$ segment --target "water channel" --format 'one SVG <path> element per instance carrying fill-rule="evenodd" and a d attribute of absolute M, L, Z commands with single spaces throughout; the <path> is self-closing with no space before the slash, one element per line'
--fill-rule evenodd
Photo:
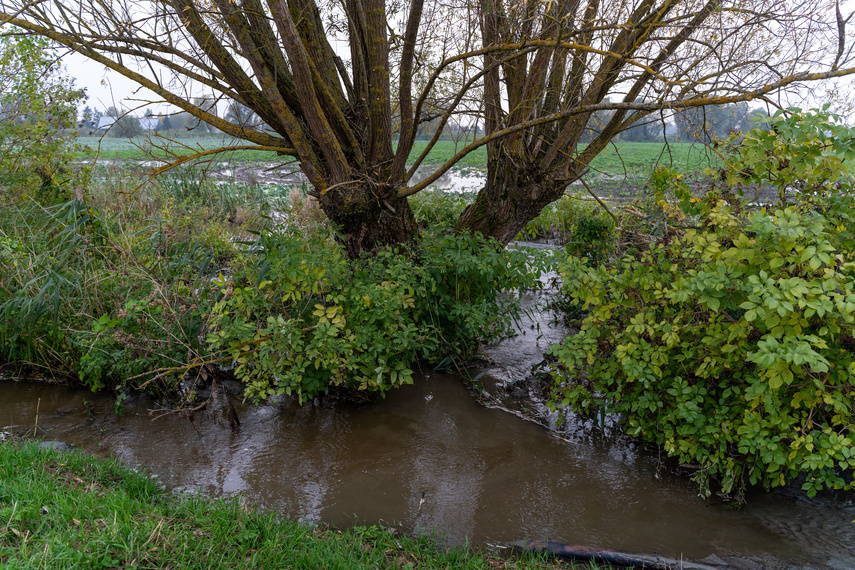
<path fill-rule="evenodd" d="M 66 441 L 101 456 L 113 455 L 129 465 L 143 465 L 168 487 L 215 495 L 241 493 L 251 502 L 293 518 L 345 526 L 355 521 L 399 526 L 405 532 L 438 532 L 447 543 L 495 546 L 522 539 L 544 539 L 697 560 L 715 555 L 737 568 L 855 568 L 855 503 L 843 493 L 810 500 L 797 491 L 751 494 L 748 506 L 740 511 L 699 498 L 687 475 L 652 452 L 620 436 L 606 436 L 572 418 L 558 438 L 546 428 L 501 410 L 480 406 L 458 374 L 423 372 L 415 384 L 389 393 L 386 398 L 370 404 L 318 400 L 301 407 L 288 400 L 263 406 L 237 405 L 242 429 L 234 434 L 223 419 L 213 415 L 190 421 L 155 409 L 155 403 L 141 396 L 127 400 L 123 416 L 115 415 L 112 398 L 61 386 L 9 381 L 0 382 L 0 428 L 31 429 L 37 419 L 45 439 Z M 525 333 L 486 349 L 493 361 L 479 378 L 488 392 L 507 395 L 509 381 L 524 377 L 549 344 L 567 332 L 540 314 L 532 314 L 533 321 L 520 324 Z M 526 398 L 521 405 L 538 407 L 536 399 Z"/>

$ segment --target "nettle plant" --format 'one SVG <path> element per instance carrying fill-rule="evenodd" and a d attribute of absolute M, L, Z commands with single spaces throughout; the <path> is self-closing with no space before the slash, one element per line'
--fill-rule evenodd
<path fill-rule="evenodd" d="M 740 220 L 722 203 L 708 215 L 709 229 L 687 232 L 680 238 L 627 257 L 613 267 L 590 268 L 585 261 L 569 256 L 561 266 L 565 292 L 589 311 L 580 332 L 551 350 L 558 360 L 551 403 L 593 415 L 601 410 L 620 415 L 625 432 L 663 447 L 670 455 L 698 468 L 694 476 L 704 495 L 709 495 L 711 481 L 718 480 L 721 493 L 741 502 L 746 485 L 781 486 L 804 474 L 803 488 L 811 495 L 824 487 L 851 488 L 855 456 L 853 414 L 855 371 L 853 317 L 855 310 L 855 266 L 830 244 L 826 219 L 817 212 L 791 207 L 771 213 L 756 212 Z"/>

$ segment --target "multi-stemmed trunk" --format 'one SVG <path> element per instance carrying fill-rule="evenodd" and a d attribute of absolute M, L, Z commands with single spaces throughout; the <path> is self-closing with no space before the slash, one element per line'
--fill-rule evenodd
<path fill-rule="evenodd" d="M 53 1 L 7 0 L 0 2 L 0 20 L 27 34 L 41 35 L 118 73 L 156 94 L 158 109 L 165 102 L 243 143 L 224 149 L 201 149 L 189 156 L 174 154 L 168 168 L 227 150 L 257 149 L 289 157 L 300 165 L 328 217 L 338 226 L 349 257 L 415 239 L 416 225 L 405 197 L 424 188 L 406 188 L 414 169 L 405 165 L 420 126 L 441 117 L 434 142 L 453 118 L 459 125 L 483 120 L 485 136 L 433 173 L 439 175 L 480 145 L 488 148 L 488 179 L 483 190 L 459 220 L 458 229 L 476 231 L 507 243 L 569 184 L 583 174 L 593 158 L 623 131 L 655 112 L 669 114 L 693 107 L 758 99 L 797 83 L 855 75 L 848 23 L 834 0 L 805 0 L 793 3 L 758 0 L 744 4 L 719 0 L 559 0 L 547 2 L 483 0 L 473 3 L 428 3 L 424 0 L 343 0 L 331 14 L 328 3 L 311 0 L 166 0 L 160 2 L 60 0 Z M 241 104 L 257 115 L 263 129 L 218 117 L 211 100 Z M 349 45 L 347 62 L 332 45 Z M 828 52 L 827 69 L 817 69 L 823 49 Z M 770 27 L 783 32 L 769 36 Z"/>
<path fill-rule="evenodd" d="M 549 204 L 562 196 L 565 185 L 547 178 L 536 172 L 531 172 L 517 167 L 515 162 L 506 156 L 500 155 L 488 161 L 487 177 L 484 187 L 480 190 L 475 199 L 462 213 L 457 223 L 457 231 L 477 232 L 506 244 L 513 240 L 517 234 Z"/>
<path fill-rule="evenodd" d="M 332 189 L 320 195 L 319 200 L 322 209 L 337 228 L 348 257 L 357 259 L 363 252 L 372 253 L 385 246 L 400 244 L 409 245 L 413 244 L 417 236 L 418 228 L 411 208 L 406 198 L 400 198 L 393 186 L 364 184 L 357 187 L 350 187 L 345 190 Z"/>

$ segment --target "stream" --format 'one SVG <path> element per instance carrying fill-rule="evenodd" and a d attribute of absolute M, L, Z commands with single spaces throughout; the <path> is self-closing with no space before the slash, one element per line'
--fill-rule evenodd
<path fill-rule="evenodd" d="M 550 343 L 558 341 L 567 331 L 544 313 L 532 313 L 519 327 L 525 333 L 486 348 L 492 362 L 470 373 L 507 409 L 490 409 L 478 403 L 457 373 L 421 372 L 414 385 L 389 392 L 385 398 L 365 405 L 319 398 L 299 408 L 291 399 L 260 406 L 236 403 L 242 429 L 234 434 L 221 414 L 198 414 L 194 423 L 157 409 L 154 402 L 140 395 L 127 398 L 123 415 L 114 414 L 112 397 L 60 386 L 10 381 L 0 382 L 0 431 L 32 432 L 38 409 L 38 426 L 44 439 L 65 441 L 100 456 L 111 455 L 132 466 L 143 466 L 169 488 L 214 495 L 241 493 L 250 502 L 292 518 L 346 526 L 354 523 L 395 525 L 405 532 L 434 533 L 452 545 L 499 546 L 521 539 L 544 539 L 700 561 L 714 555 L 734 568 L 855 568 L 855 506 L 851 494 L 831 493 L 810 500 L 797 490 L 749 493 L 748 505 L 740 510 L 700 498 L 685 472 L 656 453 L 619 435 L 604 433 L 571 416 L 559 434 L 507 412 L 515 406 L 554 422 L 536 397 L 514 382 L 528 375 Z"/>

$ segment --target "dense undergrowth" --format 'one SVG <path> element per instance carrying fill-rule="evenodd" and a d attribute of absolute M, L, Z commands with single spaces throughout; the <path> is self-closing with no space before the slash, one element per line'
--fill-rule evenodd
<path fill-rule="evenodd" d="M 384 526 L 354 526 L 346 531 L 282 520 L 278 515 L 253 508 L 238 497 L 220 499 L 168 494 L 149 477 L 111 460 L 100 460 L 82 453 L 41 449 L 34 443 L 0 442 L 0 565 L 7 569 L 30 568 L 321 568 L 337 569 L 370 568 L 570 568 L 574 566 L 548 562 L 530 554 L 520 559 L 502 559 L 489 553 L 446 548 L 429 537 L 411 537 Z"/>
<path fill-rule="evenodd" d="M 348 262 L 332 228 L 298 189 L 213 184 L 191 168 L 152 181 L 124 171 L 93 169 L 85 189 L 85 203 L 71 198 L 72 186 L 57 181 L 31 189 L 18 185 L 3 192 L 0 213 L 0 362 L 6 370 L 79 381 L 94 389 L 144 389 L 167 398 L 194 393 L 186 386 L 227 370 L 247 385 L 246 396 L 257 399 L 289 393 L 303 402 L 332 388 L 377 393 L 411 382 L 417 366 L 472 358 L 480 343 L 507 336 L 521 311 L 516 292 L 541 287 L 540 276 L 559 261 L 564 305 L 582 330 L 554 349 L 552 405 L 589 415 L 615 414 L 625 432 L 656 445 L 693 468 L 702 493 L 717 491 L 739 502 L 749 485 L 779 486 L 798 480 L 810 494 L 827 487 L 850 488 L 855 460 L 853 417 L 855 361 L 855 196 L 851 166 L 855 151 L 852 131 L 830 114 L 793 112 L 770 118 L 771 130 L 755 130 L 720 147 L 730 161 L 702 195 L 673 170 L 657 169 L 646 197 L 602 212 L 597 201 L 570 194 L 548 207 L 518 237 L 563 242 L 562 256 L 503 248 L 480 237 L 452 233 L 453 224 L 472 196 L 423 191 L 410 200 L 423 232 L 417 248 L 388 249 Z M 773 204 L 758 204 L 744 196 L 772 194 Z"/>
<path fill-rule="evenodd" d="M 296 189 L 213 183 L 197 170 L 176 170 L 153 181 L 112 165 L 93 169 L 85 189 L 85 203 L 72 198 L 68 185 L 4 191 L 5 206 L 0 213 L 0 358 L 6 371 L 82 382 L 93 389 L 144 388 L 155 395 L 171 397 L 184 392 L 184 380 L 206 379 L 221 365 L 249 385 L 248 395 L 259 399 L 284 392 L 305 400 L 338 385 L 353 390 L 380 392 L 410 382 L 416 365 L 472 358 L 479 344 L 511 333 L 511 324 L 521 313 L 513 291 L 537 288 L 550 256 L 530 252 L 505 250 L 478 236 L 453 235 L 452 224 L 468 197 L 435 191 L 413 197 L 414 210 L 425 231 L 416 251 L 383 251 L 369 258 L 349 263 L 319 211 Z M 590 202 L 569 196 L 546 209 L 520 236 L 525 238 L 558 237 L 577 253 L 601 255 L 604 242 L 594 230 L 609 233 L 612 227 Z"/>
<path fill-rule="evenodd" d="M 256 260 L 218 282 L 222 296 L 213 309 L 207 340 L 215 351 L 224 352 L 236 363 L 234 373 L 248 383 L 248 395 L 261 398 L 284 393 L 297 395 L 301 402 L 333 386 L 379 392 L 412 382 L 413 368 L 419 361 L 436 362 L 445 358 L 467 358 L 473 355 L 480 341 L 490 341 L 511 333 L 510 324 L 522 311 L 515 295 L 501 292 L 537 288 L 545 257 L 498 248 L 495 243 L 480 237 L 426 232 L 416 251 L 385 250 L 354 262 L 346 260 L 342 246 L 324 231 L 307 235 L 298 228 L 286 228 L 262 235 L 256 245 Z"/>
<path fill-rule="evenodd" d="M 235 196 L 249 211 L 232 212 L 219 200 L 212 201 L 199 179 L 193 196 L 187 179 L 166 178 L 141 190 L 142 180 L 127 176 L 106 178 L 89 184 L 86 205 L 74 199 L 54 204 L 50 198 L 40 195 L 8 196 L 0 218 L 0 358 L 7 369 L 61 379 L 78 379 L 93 388 L 134 386 L 133 378 L 159 368 L 179 365 L 208 352 L 200 335 L 208 318 L 205 309 L 214 290 L 209 279 L 239 251 L 233 237 L 261 228 L 263 209 L 250 195 Z M 246 218 L 239 227 L 228 220 L 238 215 Z M 232 188 L 234 194 L 250 192 L 243 188 Z"/>
<path fill-rule="evenodd" d="M 381 392 L 411 381 L 414 368 L 421 362 L 470 358 L 480 344 L 510 333 L 510 325 L 521 313 L 513 290 L 538 288 L 547 257 L 521 251 L 507 251 L 480 237 L 450 234 L 440 225 L 425 232 L 416 251 L 387 250 L 354 262 L 347 260 L 332 231 L 299 191 L 213 184 L 194 171 L 182 171 L 151 181 L 113 170 L 93 172 L 85 204 L 73 199 L 53 204 L 52 196 L 9 195 L 0 217 L 0 361 L 19 372 L 80 381 L 93 389 L 144 388 L 160 396 L 176 396 L 184 380 L 210 376 L 218 365 L 233 367 L 232 373 L 248 384 L 248 396 L 262 398 L 281 393 L 295 394 L 302 402 L 337 385 L 354 390 Z"/>
<path fill-rule="evenodd" d="M 795 110 L 788 118 L 780 113 L 772 117 L 773 131 L 752 131 L 739 146 L 727 177 L 729 184 L 704 197 L 696 197 L 677 174 L 659 171 L 654 178 L 660 189 L 670 189 L 671 200 L 658 199 L 658 239 L 627 248 L 621 257 L 598 265 L 571 255 L 562 261 L 563 291 L 572 307 L 580 312 L 580 332 L 551 350 L 556 358 L 552 403 L 591 416 L 615 413 L 626 433 L 656 445 L 695 469 L 694 478 L 705 496 L 715 490 L 739 503 L 747 486 L 776 487 L 798 480 L 810 496 L 825 488 L 851 489 L 855 481 L 855 357 L 855 183 L 849 166 L 855 158 L 855 132 L 827 113 L 805 114 Z M 765 207 L 739 200 L 740 184 L 765 183 L 777 189 L 778 202 Z"/>

